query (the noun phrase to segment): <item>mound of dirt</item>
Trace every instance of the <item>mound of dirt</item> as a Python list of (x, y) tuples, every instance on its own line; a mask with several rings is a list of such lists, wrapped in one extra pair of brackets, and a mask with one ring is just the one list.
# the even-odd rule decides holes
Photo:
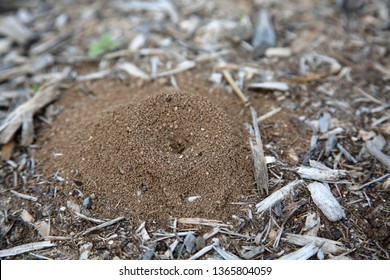
[[(123, 215), (138, 221), (146, 220), (164, 224), (171, 217), (197, 217), (227, 220), (236, 211), (230, 203), (239, 201), (243, 192), (252, 186), (253, 179), (250, 153), (247, 142), (248, 137), (242, 129), (243, 123), (234, 120), (221, 109), (205, 98), (194, 94), (182, 93), (161, 93), (147, 98), (136, 104), (130, 103), (102, 113), (99, 118), (82, 120), (72, 127), (67, 127), (66, 139), (60, 139), (61, 145), (60, 150), (63, 155), (60, 162), (62, 173), (69, 181), (76, 180), (85, 197), (92, 194), (96, 195), (91, 208), (94, 212), (108, 217)], [(53, 165), (50, 160), (43, 165)]]

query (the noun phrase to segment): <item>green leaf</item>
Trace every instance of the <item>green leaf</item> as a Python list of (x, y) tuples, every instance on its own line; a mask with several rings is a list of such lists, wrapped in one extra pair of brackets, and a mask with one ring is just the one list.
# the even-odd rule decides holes
[(110, 33), (108, 32), (107, 32), (102, 34), (99, 41), (95, 41), (90, 43), (89, 47), (88, 56), (92, 58), (95, 58), (107, 53), (116, 49), (120, 46), (120, 43), (118, 42), (113, 41)]
[(33, 82), (31, 85), (31, 87), (33, 91), (34, 94), (39, 91), (39, 90), (41, 86), (41, 84)]
[(239, 21), (242, 21), (246, 15), (247, 14), (243, 11), (239, 11), (237, 14), (237, 17)]
[(108, 47), (112, 42), (111, 34), (109, 33), (104, 33), (101, 37), (100, 42), (101, 46)]
[(92, 42), (90, 45), (88, 53), (88, 56), (92, 58), (95, 58), (103, 54), (104, 52), (104, 50), (103, 50), (98, 42)]

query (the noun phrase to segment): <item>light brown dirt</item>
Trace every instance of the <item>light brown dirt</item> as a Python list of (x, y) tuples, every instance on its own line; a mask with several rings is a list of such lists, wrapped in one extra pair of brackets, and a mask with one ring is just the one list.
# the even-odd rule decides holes
[[(256, 194), (252, 169), (251, 156), (248, 143), (248, 135), (244, 126), (245, 121), (250, 121), (248, 109), (243, 106), (235, 95), (215, 86), (207, 88), (211, 84), (204, 80), (193, 86), (186, 76), (190, 74), (180, 75), (178, 81), (184, 90), (176, 91), (171, 87), (163, 84), (164, 80), (157, 81), (147, 86), (107, 79), (68, 91), (60, 103), (71, 109), (63, 112), (55, 121), (54, 127), (44, 130), (40, 144), (42, 148), (36, 155), (45, 174), (59, 172), (66, 180), (64, 192), (78, 194), (75, 189), (80, 190), (83, 196), (64, 197), (64, 205), (68, 199), (81, 200), (92, 194), (96, 195), (91, 209), (94, 216), (107, 218), (124, 215), (138, 222), (145, 220), (159, 224), (168, 222), (169, 218), (190, 217), (198, 217), (228, 221), (232, 215), (239, 213), (238, 208), (233, 203), (242, 201), (249, 196)], [(272, 136), (277, 138), (281, 131), (290, 130), (293, 124), (281, 112), (276, 124), (270, 120), (265, 121), (264, 137)], [(252, 99), (253, 106), (262, 114), (272, 109), (272, 93)], [(272, 145), (289, 149), (287, 143), (281, 141)], [(302, 145), (296, 132), (294, 144)], [(201, 196), (193, 202), (189, 202), (188, 197)], [(58, 152), (63, 156), (52, 156)], [(89, 87), (89, 95), (84, 94)]]

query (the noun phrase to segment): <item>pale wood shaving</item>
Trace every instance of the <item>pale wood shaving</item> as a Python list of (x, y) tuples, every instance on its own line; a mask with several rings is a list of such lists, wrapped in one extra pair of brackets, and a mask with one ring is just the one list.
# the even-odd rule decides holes
[(4, 144), (9, 142), (12, 138), (17, 130), (19, 129), (23, 122), (23, 117), (28, 114), (34, 115), (37, 111), (44, 107), (56, 99), (60, 96), (61, 92), (57, 90), (60, 80), (55, 80), (53, 81), (41, 86), (38, 92), (29, 100), (15, 109), (14, 111), (10, 113), (6, 119), (0, 127), (0, 143)]
[(36, 202), (34, 201), (38, 201), (38, 198), (33, 196), (28, 195), (17, 192), (13, 190), (9, 191), (17, 197), (23, 199), (30, 200)]
[(92, 232), (95, 231), (99, 230), (112, 225), (121, 221), (125, 219), (124, 217), (119, 217), (114, 219), (103, 223), (97, 226), (93, 227), (90, 228), (82, 232), (80, 235), (83, 236)]
[(193, 68), (196, 67), (196, 63), (197, 62), (193, 61), (186, 60), (177, 65), (176, 68), (162, 72), (156, 73), (157, 74), (153, 77), (156, 78), (167, 76), (174, 75), (179, 73)]
[(248, 97), (246, 97), (239, 87), (236, 84), (233, 79), (228, 70), (224, 70), (222, 71), (223, 75), (229, 84), (232, 88), (233, 90), (245, 105), (247, 105), (249, 101)]
[(256, 205), (257, 211), (260, 214), (270, 208), (278, 202), (282, 200), (295, 188), (304, 183), (304, 181), (302, 180), (295, 180), (282, 188), (276, 191), (270, 195), (262, 201)]
[(0, 251), (0, 256), (1, 258), (6, 257), (13, 256), (21, 254), (32, 251), (39, 250), (56, 246), (56, 244), (54, 244), (49, 241), (41, 241), (43, 242), (38, 242), (25, 244), (20, 246), (12, 247), (14, 248), (5, 249)]
[(178, 221), (179, 223), (186, 224), (204, 225), (214, 227), (229, 227), (229, 225), (223, 223), (223, 222), (216, 220), (211, 220), (200, 218), (179, 218)]
[(323, 243), (322, 248), (326, 254), (332, 254), (336, 255), (342, 253), (344, 253), (346, 250), (341, 242), (331, 240), (323, 238), (305, 235), (303, 235), (287, 233), (286, 236), (285, 240), (290, 243), (300, 246), (305, 246), (313, 242), (314, 241), (319, 248)]
[(319, 248), (316, 244), (314, 240), (313, 242), (308, 244), (300, 249), (289, 254), (283, 256), (278, 260), (307, 260), (318, 252)]
[(324, 182), (337, 182), (347, 176), (347, 172), (346, 170), (330, 169), (328, 170), (311, 167), (305, 166), (300, 166), (297, 171), (300, 175), (301, 177), (305, 179), (309, 179)]
[(378, 160), (388, 169), (390, 169), (390, 156), (385, 154), (381, 151), (386, 141), (383, 136), (377, 136), (372, 140), (366, 141), (366, 143), (367, 151), (374, 157)]
[(341, 206), (338, 201), (333, 195), (331, 191), (329, 186), (318, 182), (312, 182), (306, 187), (309, 189), (312, 198), (314, 202), (324, 214), (330, 221), (334, 222), (346, 217), (344, 210)]
[(252, 125), (254, 129), (250, 129), (250, 137), (249, 141), (252, 153), (252, 155), (254, 170), (255, 179), (258, 191), (262, 194), (268, 194), (268, 171), (264, 153), (263, 146), (258, 121), (257, 114), (255, 110), (251, 106)]

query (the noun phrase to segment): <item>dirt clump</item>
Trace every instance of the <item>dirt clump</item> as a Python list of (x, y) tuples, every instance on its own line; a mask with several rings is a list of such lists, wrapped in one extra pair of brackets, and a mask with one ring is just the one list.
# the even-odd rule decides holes
[(221, 109), (205, 98), (195, 94), (181, 93), (162, 93), (149, 97), (137, 104), (130, 103), (102, 113), (98, 119), (83, 122), (77, 127), (70, 127), (66, 141), (62, 141), (61, 150), (63, 157), (61, 161), (64, 176), (71, 180), (75, 179), (81, 187), (84, 196), (94, 194), (96, 198), (93, 204), (93, 210), (102, 215), (113, 217), (119, 215), (125, 215), (139, 221), (148, 220), (158, 223), (165, 222), (171, 217), (198, 217), (227, 220), (233, 213), (230, 203), (239, 201), (244, 190), (251, 187), (253, 180), (250, 153), (246, 142), (249, 137), (237, 128), (244, 125), (234, 121)]

